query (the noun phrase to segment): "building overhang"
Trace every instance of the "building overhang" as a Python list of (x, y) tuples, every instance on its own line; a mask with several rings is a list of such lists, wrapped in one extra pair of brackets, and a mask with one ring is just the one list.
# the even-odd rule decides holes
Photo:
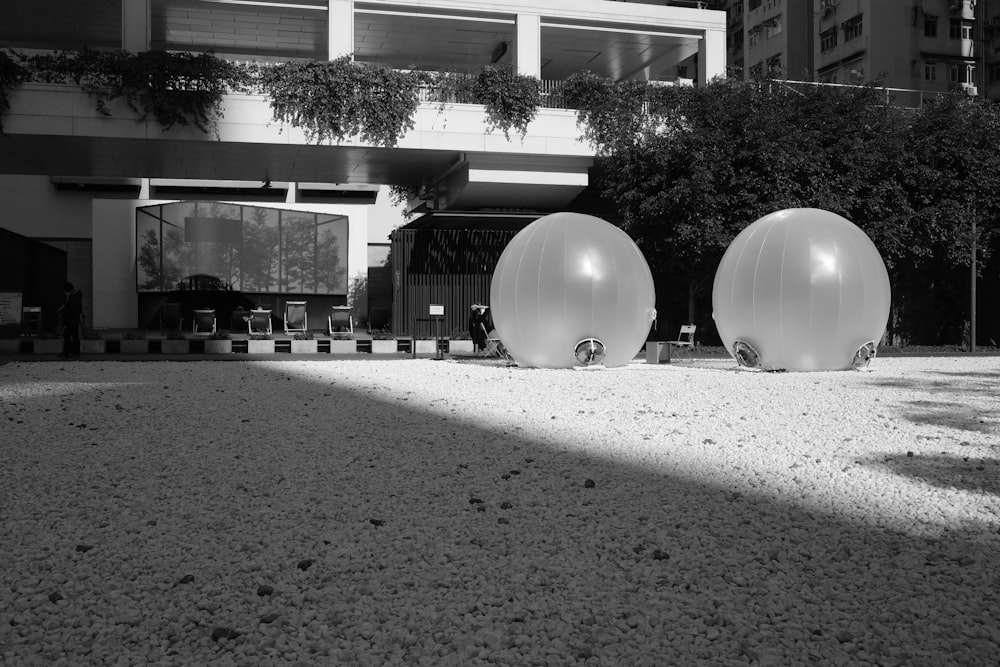
[(354, 138), (339, 144), (318, 144), (308, 141), (302, 130), (274, 122), (268, 102), (261, 96), (227, 95), (215, 136), (187, 126), (165, 130), (150, 120), (139, 121), (124, 103), (113, 104), (110, 116), (100, 115), (87, 95), (72, 85), (26, 84), (11, 95), (11, 111), (4, 120), (5, 135), (0, 136), (0, 173), (42, 175), (54, 178), (58, 188), (82, 192), (104, 190), (112, 196), (127, 196), (136, 189), (136, 179), (149, 179), (149, 197), (169, 199), (205, 198), (282, 201), (292, 183), (298, 184), (297, 199), (341, 203), (371, 197), (376, 185), (397, 185), (425, 191), (457, 175), (456, 165), (466, 164), (461, 188), (453, 180), (449, 205), (470, 208), (506, 206), (512, 196), (519, 198), (518, 208), (557, 208), (560, 202), (571, 200), (587, 183), (585, 174), (593, 159), (593, 149), (581, 138), (574, 111), (541, 109), (524, 137), (505, 137), (501, 131), (490, 131), (482, 105), (453, 105), (443, 110), (438, 103), (422, 103), (411, 129), (393, 148), (365, 145)]

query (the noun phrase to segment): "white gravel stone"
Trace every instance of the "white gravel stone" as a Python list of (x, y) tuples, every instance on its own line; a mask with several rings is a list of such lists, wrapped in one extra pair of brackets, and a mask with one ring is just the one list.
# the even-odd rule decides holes
[(878, 358), (871, 372), (780, 374), (739, 371), (727, 360), (656, 366), (637, 364), (598, 372), (536, 371), (476, 362), (372, 361), (7, 363), (0, 370), (0, 662), (7, 664), (597, 665), (1000, 664), (1000, 459), (1000, 358), (996, 357)]

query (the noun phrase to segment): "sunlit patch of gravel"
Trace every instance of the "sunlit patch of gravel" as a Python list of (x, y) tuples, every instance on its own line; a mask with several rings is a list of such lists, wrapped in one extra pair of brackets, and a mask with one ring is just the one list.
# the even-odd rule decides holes
[(474, 362), (419, 360), (236, 362), (10, 363), (0, 367), (0, 659), (3, 665), (163, 664), (524, 665), (994, 665), (1000, 663), (1000, 358), (996, 357), (878, 358), (871, 372), (761, 373), (737, 370), (726, 360), (588, 371), (541, 371)]

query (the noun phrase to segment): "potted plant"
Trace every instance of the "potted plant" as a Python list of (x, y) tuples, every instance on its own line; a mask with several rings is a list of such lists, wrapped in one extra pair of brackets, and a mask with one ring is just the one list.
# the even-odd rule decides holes
[(315, 354), (318, 349), (318, 344), (311, 332), (301, 332), (295, 334), (291, 342), (291, 353), (296, 354)]
[(143, 354), (148, 353), (149, 347), (145, 331), (131, 330), (123, 333), (119, 351), (123, 354)]
[(55, 333), (51, 332), (42, 332), (33, 341), (33, 352), (37, 354), (58, 354), (62, 352), (64, 343), (62, 337)]
[(248, 345), (247, 352), (251, 354), (273, 354), (275, 350), (274, 340), (270, 334), (258, 333), (253, 333), (247, 341)]
[(391, 333), (386, 331), (377, 331), (372, 333), (371, 350), (372, 354), (395, 354), (398, 350), (397, 340)]
[(20, 338), (16, 339), (0, 339), (0, 354), (18, 354), (20, 351)]
[(102, 354), (106, 352), (106, 343), (97, 332), (89, 328), (84, 328), (81, 335), (81, 354)]
[(229, 332), (217, 330), (213, 333), (204, 341), (205, 353), (210, 354), (228, 354), (232, 353), (232, 342)]
[(416, 355), (433, 355), (437, 353), (435, 347), (437, 339), (433, 337), (429, 337), (425, 335), (423, 337), (414, 339), (412, 343), (413, 345), (413, 353)]
[(475, 351), (474, 344), (468, 332), (462, 329), (455, 329), (450, 334), (448, 342), (448, 353), (453, 354), (472, 355)]
[(357, 353), (357, 342), (354, 338), (353, 334), (337, 334), (342, 337), (331, 338), (330, 342), (330, 354), (352, 354)]
[(21, 340), (14, 325), (7, 326), (3, 324), (0, 328), (0, 354), (19, 354), (21, 346)]
[(161, 342), (161, 352), (165, 354), (186, 354), (190, 352), (190, 343), (181, 331), (169, 331), (166, 335), (165, 339)]

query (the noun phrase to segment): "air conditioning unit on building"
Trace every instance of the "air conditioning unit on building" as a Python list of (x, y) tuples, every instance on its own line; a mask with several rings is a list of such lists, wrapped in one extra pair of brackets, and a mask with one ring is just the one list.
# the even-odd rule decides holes
[(966, 95), (972, 97), (978, 96), (978, 90), (976, 86), (972, 85), (964, 85), (963, 88)]

